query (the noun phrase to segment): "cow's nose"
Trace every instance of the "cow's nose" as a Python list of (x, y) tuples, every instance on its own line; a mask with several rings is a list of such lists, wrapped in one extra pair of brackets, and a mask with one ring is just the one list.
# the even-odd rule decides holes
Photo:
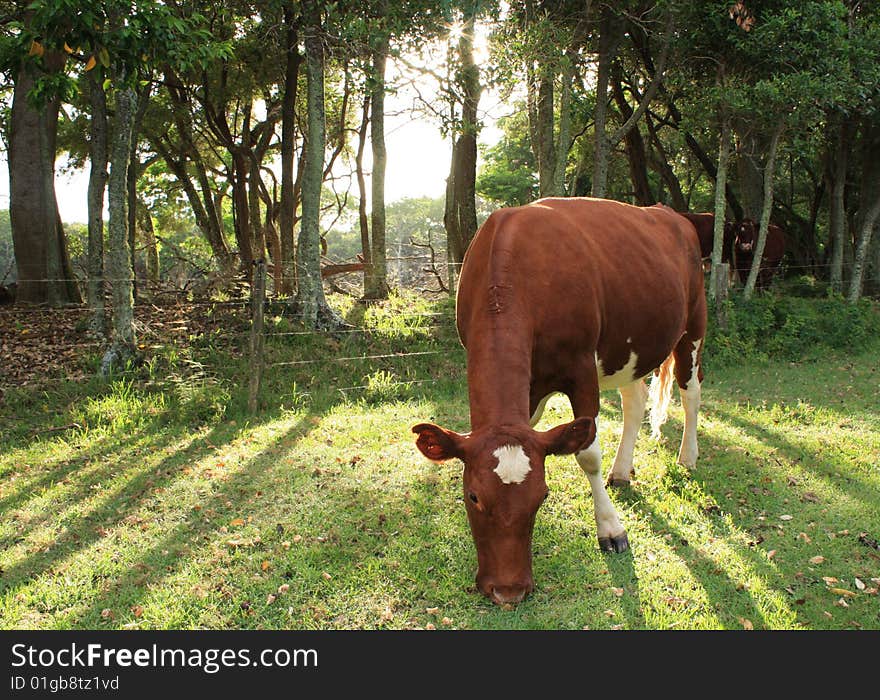
[(530, 587), (526, 586), (493, 586), (491, 589), (491, 597), (494, 602), (499, 605), (520, 603), (530, 591)]

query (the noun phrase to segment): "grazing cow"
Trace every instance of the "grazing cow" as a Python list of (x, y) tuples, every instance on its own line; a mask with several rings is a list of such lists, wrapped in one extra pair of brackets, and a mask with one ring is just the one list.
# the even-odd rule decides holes
[[(463, 261), (457, 299), (457, 329), (466, 349), (471, 432), (462, 434), (426, 422), (413, 427), (419, 450), (435, 463), (456, 457), (464, 462), (464, 501), (478, 557), (477, 588), (498, 604), (520, 602), (533, 588), (531, 541), (536, 512), (548, 494), (544, 471), (545, 455), (574, 454), (591, 485), (600, 549), (618, 552), (628, 549), (628, 537), (603, 484), (597, 426), (600, 390), (619, 389), (625, 424), (608, 483), (612, 486), (628, 485), (633, 472), (633, 449), (650, 395), (643, 379), (660, 368), (651, 386), (652, 424), (658, 435), (671, 394), (673, 373), (679, 385), (686, 418), (678, 461), (692, 467), (697, 459), (697, 416), (700, 400), (702, 346), (706, 325), (706, 309), (699, 246), (689, 223), (667, 206), (638, 207), (609, 200), (586, 198), (546, 198), (524, 206), (497, 210), (487, 219), (472, 242)], [(561, 392), (569, 397), (575, 420), (544, 432), (534, 430), (549, 396)]]
[[(734, 224), (734, 266), (742, 283), (746, 283), (754, 258), (754, 250), (757, 244), (759, 229), (759, 224), (752, 219), (745, 219)], [(767, 288), (780, 267), (785, 251), (785, 237), (781, 228), (773, 224), (769, 224), (765, 245), (756, 282), (756, 288), (761, 289)]]

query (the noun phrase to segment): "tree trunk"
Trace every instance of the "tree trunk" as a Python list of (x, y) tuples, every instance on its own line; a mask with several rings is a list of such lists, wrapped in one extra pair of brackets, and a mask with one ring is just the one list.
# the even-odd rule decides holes
[[(625, 148), (629, 165), (630, 176), (633, 187), (634, 203), (640, 206), (648, 206), (655, 204), (657, 200), (652, 192), (648, 176), (646, 151), (643, 138), (639, 129), (635, 127), (628, 132), (624, 138)], [(623, 89), (621, 71), (618, 64), (613, 69), (612, 89), (615, 101), (624, 120), (628, 120), (632, 115), (633, 111), (627, 100)]]
[(851, 278), (847, 298), (850, 303), (856, 303), (861, 295), (863, 277), (873, 232), (880, 216), (880, 127), (867, 122), (864, 127), (863, 140), (863, 163), (862, 180), (860, 189), (859, 226)]
[(727, 115), (723, 113), (721, 121), (719, 153), (716, 179), (715, 183), (714, 228), (711, 272), (708, 292), (710, 300), (714, 301), (718, 283), (717, 272), (723, 261), (723, 244), (726, 213), (726, 192), (727, 176), (730, 147), (730, 121)]
[(372, 53), (370, 105), (371, 116), (370, 133), (372, 156), (371, 203), (371, 224), (372, 234), (370, 262), (365, 282), (364, 298), (371, 300), (387, 298), (389, 291), (387, 279), (386, 242), (385, 185), (385, 174), (387, 162), (384, 128), (385, 73), (389, 41), (387, 35), (381, 35)]
[(300, 63), (302, 59), (298, 47), (298, 28), (292, 8), (285, 4), (283, 12), (286, 31), (286, 62), (281, 121), (281, 196), (279, 217), (282, 273), (281, 294), (293, 294), (296, 284), (294, 229), (296, 214), (296, 199), (294, 193), (294, 174), (296, 145), (295, 114)]
[(481, 90), (479, 68), (474, 62), (473, 49), (473, 34), (477, 7), (472, 5), (463, 19), (464, 28), (458, 43), (460, 86), (463, 96), (460, 132), (453, 148), (450, 178), (448, 182), (445, 221), (449, 244), (452, 249), (455, 263), (461, 263), (465, 252), (477, 230), (476, 209), (476, 187), (477, 135), (479, 127), (477, 111)]
[(143, 197), (139, 195), (137, 198), (136, 212), (138, 227), (141, 233), (144, 245), (146, 262), (147, 278), (150, 283), (157, 284), (160, 280), (160, 274), (159, 255), (153, 222), (149, 209)]
[(680, 212), (687, 211), (687, 204), (684, 197), (679, 180), (669, 162), (668, 156), (651, 118), (646, 114), (645, 122), (650, 138), (652, 148), (649, 152), (648, 165), (659, 174), (669, 193), (672, 208)]
[(100, 374), (105, 375), (135, 356), (136, 349), (133, 306), (133, 272), (129, 247), (127, 206), (128, 202), (127, 178), (131, 157), (131, 147), (136, 105), (136, 95), (133, 89), (124, 84), (124, 74), (120, 79), (115, 101), (115, 125), (110, 153), (110, 170), (108, 184), (108, 207), (109, 211), (108, 234), (107, 268), (112, 284), (112, 302), (111, 343), (102, 360)]
[[(9, 126), (8, 162), (10, 187), (10, 216), (18, 279), (17, 301), (25, 303), (49, 303), (55, 305), (82, 302), (69, 259), (64, 232), (60, 222), (54, 187), (54, 165), (58, 110), (58, 100), (51, 100), (40, 109), (33, 108), (26, 99), (34, 84), (33, 65), (24, 65), (18, 72), (14, 86)], [(47, 52), (44, 60), (51, 73), (62, 69), (65, 60)]]
[(319, 5), (316, 0), (303, 0), (303, 5), (307, 85), (307, 124), (308, 128), (305, 147), (302, 183), (302, 216), (296, 256), (299, 275), (296, 305), (306, 328), (316, 330), (335, 330), (343, 324), (327, 304), (323, 289), (320, 266), (320, 198), (323, 175), (323, 162), (325, 143), (324, 63), (324, 43)]
[(234, 221), (235, 235), (239, 250), (239, 257), (242, 268), (250, 273), (254, 260), (253, 242), (251, 232), (248, 189), (247, 185), (248, 177), (248, 164), (244, 149), (235, 148), (232, 154), (233, 166), (232, 173), (233, 177), (232, 188), (233, 207), (235, 212)]
[(358, 187), (358, 217), (361, 242), (362, 258), (365, 265), (364, 270), (363, 289), (367, 289), (369, 285), (368, 278), (370, 274), (371, 250), (369, 222), (367, 212), (367, 197), (365, 179), (363, 167), (363, 159), (367, 137), (367, 131), (369, 123), (370, 97), (368, 93), (363, 100), (361, 122), (358, 132), (358, 142), (355, 159), (355, 168)]
[(830, 287), (834, 292), (841, 293), (843, 288), (843, 269), (846, 229), (846, 220), (845, 193), (848, 155), (849, 151), (848, 128), (845, 117), (841, 114), (835, 114), (828, 122), (829, 140), (833, 144), (833, 156), (828, 168), (829, 208), (829, 239), (831, 246), (829, 277)]
[(90, 170), (87, 195), (88, 207), (88, 269), (87, 302), (91, 313), (89, 324), (91, 333), (102, 339), (105, 337), (107, 320), (105, 304), (103, 207), (108, 176), (107, 167), (107, 147), (108, 131), (106, 94), (96, 72), (92, 71), (87, 74), (88, 90), (91, 111), (89, 144)]
[(754, 131), (751, 122), (738, 119), (732, 124), (737, 133), (736, 165), (740, 195), (742, 199), (743, 217), (759, 220), (763, 207), (763, 175), (759, 163), (759, 155), (769, 151), (760, 141), (762, 141)]
[(609, 75), (612, 58), (616, 53), (620, 38), (620, 32), (613, 20), (607, 16), (603, 17), (600, 38), (600, 52), (597, 79), (597, 97), (595, 119), (596, 141), (593, 182), (593, 197), (604, 197), (607, 189), (608, 163), (611, 150), (636, 126), (659, 89), (664, 77), (666, 64), (668, 60), (674, 22), (673, 15), (670, 11), (667, 15), (663, 49), (650, 83), (642, 96), (638, 105), (610, 137), (605, 133), (608, 96)]
[(772, 134), (768, 148), (767, 157), (763, 175), (763, 205), (761, 210), (758, 240), (754, 249), (752, 264), (743, 292), (743, 296), (747, 301), (753, 295), (758, 275), (762, 262), (766, 241), (773, 201), (773, 193), (776, 163), (779, 142), (784, 128), (784, 122), (780, 122)]
[(537, 123), (532, 130), (537, 136), (537, 143), (533, 146), (539, 177), (539, 197), (556, 196), (555, 185), (555, 165), (556, 161), (554, 139), (554, 74), (547, 66), (539, 66), (539, 78), (535, 103)]
[(611, 147), (606, 132), (609, 76), (612, 57), (617, 43), (616, 38), (612, 39), (613, 23), (607, 11), (603, 11), (599, 31), (599, 47), (596, 84), (596, 103), (594, 115), (594, 156), (591, 187), (591, 197), (604, 198), (606, 193), (608, 170), (608, 160)]

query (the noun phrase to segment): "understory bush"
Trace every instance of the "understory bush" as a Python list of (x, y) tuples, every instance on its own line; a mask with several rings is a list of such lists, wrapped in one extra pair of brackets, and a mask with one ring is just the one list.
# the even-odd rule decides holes
[(706, 365), (729, 366), (742, 363), (746, 357), (750, 362), (772, 359), (794, 361), (819, 358), (825, 353), (832, 350), (856, 352), (866, 349), (872, 341), (880, 337), (880, 309), (875, 301), (864, 299), (856, 304), (849, 304), (842, 297), (809, 298), (763, 294), (746, 301), (737, 296), (726, 302), (726, 329), (719, 326), (714, 311), (710, 309), (705, 358)]

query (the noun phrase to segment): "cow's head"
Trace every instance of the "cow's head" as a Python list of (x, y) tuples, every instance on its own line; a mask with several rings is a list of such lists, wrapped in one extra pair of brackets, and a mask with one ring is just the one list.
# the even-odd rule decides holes
[(464, 502), (478, 557), (477, 585), (481, 592), (499, 604), (520, 602), (534, 587), (532, 573), (531, 542), (536, 513), (548, 494), (544, 468), (545, 457), (550, 454), (572, 454), (587, 448), (596, 437), (595, 421), (590, 418), (580, 418), (545, 432), (536, 431), (527, 426), (504, 426), (480, 429), (468, 434), (456, 433), (428, 423), (416, 425), (411, 429), (418, 434), (416, 445), (429, 460), (439, 462), (458, 457), (464, 464), (463, 480)]
[(751, 252), (756, 245), (758, 234), (758, 223), (751, 219), (745, 219), (734, 224), (734, 239), (737, 250), (744, 252)]

